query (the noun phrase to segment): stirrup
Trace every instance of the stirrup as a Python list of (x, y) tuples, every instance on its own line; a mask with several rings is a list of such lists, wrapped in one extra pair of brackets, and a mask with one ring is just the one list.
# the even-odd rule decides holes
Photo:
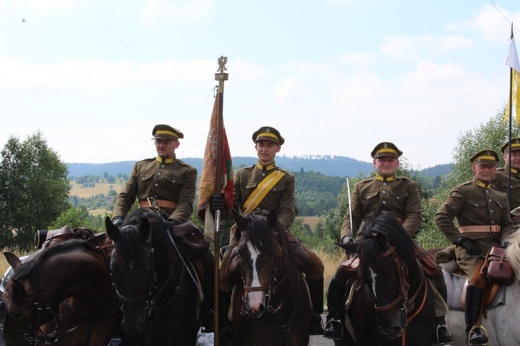
[[(453, 339), (451, 334), (449, 330), (446, 325), (447, 324), (438, 324), (436, 329), (435, 340), (436, 343), (442, 346), (447, 345), (452, 345), (453, 343)], [(444, 340), (441, 340), (439, 332), (440, 329), (445, 329), (446, 333), (444, 336), (443, 334)]]
[[(467, 344), (470, 346), (486, 346), (488, 341), (487, 330), (481, 325), (474, 325), (470, 330), (467, 335)], [(472, 343), (470, 339), (472, 332), (476, 332), (476, 330), (481, 330), (485, 333), (484, 334), (480, 333), (479, 335), (486, 339), (484, 340), (482, 342), (478, 343)]]
[(333, 318), (326, 322), (326, 325), (324, 331), (324, 337), (329, 339), (336, 340), (341, 340), (343, 337), (343, 325), (342, 321), (336, 318)]

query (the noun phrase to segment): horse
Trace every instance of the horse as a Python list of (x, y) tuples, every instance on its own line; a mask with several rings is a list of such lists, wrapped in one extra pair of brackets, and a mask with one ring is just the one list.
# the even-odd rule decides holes
[(343, 333), (343, 339), (334, 341), (336, 345), (357, 345), (361, 346), (386, 345), (431, 345), (434, 339), (435, 325), (434, 296), (423, 269), (416, 257), (414, 241), (405, 231), (400, 222), (390, 215), (382, 214), (375, 218), (372, 224), (365, 228), (361, 237), (353, 243), (337, 244), (352, 254), (357, 254), (359, 261), (359, 277), (353, 284), (353, 289), (346, 293), (351, 295), (347, 302), (344, 319), (345, 328), (348, 332)]
[(107, 233), (114, 243), (110, 264), (112, 278), (121, 307), (122, 313), (121, 327), (123, 343), (127, 345), (194, 345), (196, 341), (200, 315), (201, 291), (197, 277), (189, 262), (181, 253), (170, 231), (174, 227), (172, 223), (165, 221), (159, 212), (150, 208), (141, 208), (128, 215), (120, 229), (106, 217), (105, 224)]
[(233, 215), (238, 227), (241, 231), (239, 243), (234, 249), (229, 264), (235, 268), (240, 277), (238, 284), (234, 287), (231, 311), (233, 336), (235, 345), (307, 345), (309, 340), (311, 305), (307, 286), (302, 275), (298, 270), (289, 253), (288, 242), (286, 232), (278, 221), (276, 212), (272, 210), (268, 212), (258, 210), (245, 217), (233, 210)]
[[(507, 239), (509, 243), (506, 250), (506, 257), (511, 265), (515, 273), (515, 279), (511, 285), (501, 286), (494, 300), (486, 308), (486, 316), (482, 316), (481, 320), (482, 326), (486, 329), (489, 340), (487, 346), (520, 345), (520, 330), (516, 324), (520, 319), (520, 310), (518, 306), (520, 299), (520, 233), (516, 232)], [(455, 275), (448, 271), (444, 271), (444, 275), (448, 291), (448, 303), (450, 310), (446, 318), (446, 321), (452, 334), (455, 345), (461, 344), (465, 344), (466, 336), (465, 329), (466, 327), (464, 313), (462, 306), (462, 300), (464, 297), (464, 287), (467, 283), (467, 278), (459, 275)]]
[(5, 345), (39, 345), (50, 344), (58, 346), (67, 345), (105, 346), (109, 343), (116, 321), (117, 302), (111, 282), (108, 263), (104, 253), (98, 249), (90, 242), (83, 240), (71, 240), (48, 247), (23, 263), (13, 253), (3, 253), (15, 272), (8, 284), (1, 300), (5, 303), (6, 313), (3, 324)]

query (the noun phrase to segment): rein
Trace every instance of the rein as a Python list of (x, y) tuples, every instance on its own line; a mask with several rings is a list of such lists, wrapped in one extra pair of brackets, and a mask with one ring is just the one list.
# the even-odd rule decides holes
[[(428, 294), (428, 287), (427, 280), (422, 270), (421, 283), (410, 299), (408, 295), (410, 285), (406, 279), (408, 273), (408, 269), (405, 263), (400, 260), (395, 252), (395, 246), (389, 246), (389, 248), (378, 257), (382, 259), (391, 255), (394, 261), (394, 266), (398, 276), (399, 284), (399, 294), (395, 300), (383, 306), (375, 306), (375, 312), (381, 312), (389, 310), (400, 302), (402, 302), (402, 306), (401, 310), (405, 312), (407, 317), (405, 321), (405, 325), (402, 329), (402, 346), (406, 345), (406, 330), (407, 324), (415, 318), (422, 310), (426, 302)], [(421, 303), (411, 316), (409, 313), (413, 310), (420, 291), (424, 285), (424, 291)]]

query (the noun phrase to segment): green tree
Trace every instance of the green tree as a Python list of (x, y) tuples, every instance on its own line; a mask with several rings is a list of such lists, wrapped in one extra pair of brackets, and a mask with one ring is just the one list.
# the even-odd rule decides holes
[(84, 227), (93, 230), (97, 232), (105, 232), (104, 222), (104, 218), (100, 216), (92, 216), (84, 206), (81, 206), (77, 208), (70, 208), (61, 213), (58, 217), (54, 222), (50, 224), (49, 229), (59, 229), (67, 225), (73, 228), (80, 227)]
[(13, 246), (24, 249), (31, 247), (34, 232), (39, 229), (46, 229), (64, 209), (68, 208), (68, 193), (70, 188), (67, 176), (67, 166), (60, 161), (58, 154), (48, 147), (47, 143), (40, 132), (36, 132), (21, 143), (17, 137), (11, 136), (1, 152), (0, 171), (0, 229), (0, 247)]

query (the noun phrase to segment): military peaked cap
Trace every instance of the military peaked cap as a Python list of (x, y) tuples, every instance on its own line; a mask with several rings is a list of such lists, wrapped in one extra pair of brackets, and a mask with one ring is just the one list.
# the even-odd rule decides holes
[(280, 145), (284, 144), (285, 140), (281, 135), (279, 131), (272, 127), (266, 126), (264, 126), (259, 129), (253, 133), (252, 138), (253, 142), (257, 142), (263, 140), (267, 140), (272, 141)]
[[(520, 138), (518, 137), (511, 139), (511, 151), (520, 150)], [(503, 153), (507, 150), (508, 150), (509, 141), (505, 143), (501, 148), (502, 153)]]
[(382, 142), (378, 144), (377, 144), (371, 153), (372, 158), (385, 157), (396, 157), (396, 158), (400, 157), (403, 153), (398, 149), (396, 145), (390, 142)]
[(154, 138), (151, 139), (170, 139), (177, 140), (180, 138), (184, 138), (184, 136), (182, 132), (168, 125), (162, 124), (158, 124), (153, 128), (152, 135)]
[(470, 158), (471, 163), (496, 163), (500, 160), (498, 155), (495, 151), (488, 149), (486, 149), (479, 152), (474, 155)]

